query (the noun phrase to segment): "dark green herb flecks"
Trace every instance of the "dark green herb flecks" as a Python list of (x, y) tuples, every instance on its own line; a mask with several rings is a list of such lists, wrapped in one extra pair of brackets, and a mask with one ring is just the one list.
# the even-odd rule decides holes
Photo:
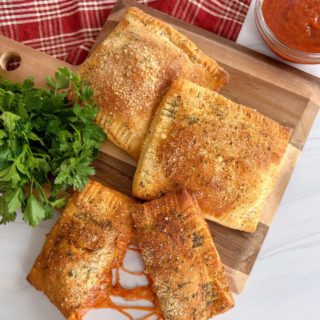
[(192, 115), (188, 117), (187, 118), (188, 124), (191, 125), (198, 123), (200, 119), (197, 117), (193, 115)]
[(202, 290), (203, 288), (206, 299), (206, 306), (207, 308), (211, 306), (216, 299), (217, 298), (214, 290), (213, 285), (211, 282), (207, 282), (202, 285)]
[(162, 115), (168, 118), (170, 118), (175, 119), (176, 117), (177, 108), (181, 106), (182, 104), (182, 100), (181, 96), (178, 96), (174, 98), (173, 101), (170, 101), (169, 106), (169, 107), (164, 108), (162, 112)]
[[(28, 79), (21, 83), (14, 83), (0, 78), (0, 221), (1, 225), (15, 220), (17, 209), (21, 209), (24, 221), (34, 227), (41, 221), (52, 217), (54, 208), (64, 207), (64, 198), (58, 197), (59, 192), (71, 187), (76, 190), (81, 190), (88, 181), (88, 176), (94, 174), (94, 169), (91, 164), (98, 154), (100, 144), (105, 138), (105, 133), (93, 122), (97, 113), (97, 109), (92, 99), (93, 91), (79, 76), (64, 68), (60, 68), (56, 73), (54, 78), (47, 77), (47, 83), (50, 89), (40, 89), (35, 87), (32, 78)], [(48, 185), (49, 194), (43, 188), (44, 184)]]
[(74, 277), (75, 275), (74, 270), (73, 272), (72, 270), (68, 272), (68, 276), (70, 277)]
[(197, 61), (197, 57), (198, 56), (195, 55), (191, 56), (190, 60), (193, 62), (196, 62)]
[(204, 238), (203, 236), (196, 233), (193, 233), (192, 236), (193, 248), (196, 248), (202, 246), (203, 242), (204, 242)]

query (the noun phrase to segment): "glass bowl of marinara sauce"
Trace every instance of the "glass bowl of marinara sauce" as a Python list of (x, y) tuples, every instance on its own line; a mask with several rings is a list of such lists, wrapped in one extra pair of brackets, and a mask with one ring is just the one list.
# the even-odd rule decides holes
[(320, 64), (320, 0), (256, 0), (255, 13), (255, 21), (259, 32), (266, 43), (274, 53), (288, 61), (296, 63), (309, 64)]

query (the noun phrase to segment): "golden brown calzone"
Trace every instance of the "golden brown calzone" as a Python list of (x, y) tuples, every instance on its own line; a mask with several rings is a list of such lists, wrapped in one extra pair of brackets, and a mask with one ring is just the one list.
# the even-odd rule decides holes
[(100, 110), (97, 118), (97, 122), (107, 134), (109, 139), (130, 154), (133, 158), (138, 159), (141, 147), (156, 108), (174, 79), (180, 76), (216, 90), (220, 89), (228, 80), (228, 75), (216, 62), (200, 51), (194, 43), (167, 24), (160, 20), (153, 17), (134, 7), (131, 7), (114, 30), (81, 66), (79, 72), (82, 77), (87, 80), (94, 90), (94, 95)]
[(151, 278), (153, 290), (157, 296), (164, 319), (169, 320), (206, 320), (213, 316), (226, 311), (234, 305), (232, 295), (228, 286), (223, 267), (206, 222), (201, 215), (201, 211), (197, 204), (196, 200), (185, 191), (181, 191), (144, 204), (133, 206), (132, 213), (137, 239), (145, 264), (146, 272)]
[(94, 305), (101, 291), (107, 294), (111, 285), (110, 280), (111, 269), (121, 265), (131, 236), (132, 228), (132, 222), (128, 207), (134, 202), (131, 198), (104, 186), (97, 182), (91, 181), (82, 192), (73, 195), (69, 201), (62, 215), (50, 232), (40, 254), (36, 260), (32, 269), (27, 279), (35, 288), (43, 292), (60, 310), (68, 320), (78, 320)]
[(228, 227), (250, 232), (254, 232), (259, 221), (262, 208), (275, 183), (288, 142), (291, 133), (289, 129), (252, 109), (235, 103), (213, 91), (186, 80), (180, 79), (175, 81), (162, 101), (154, 118), (147, 137), (144, 143), (133, 182), (133, 195), (141, 199), (150, 200), (177, 189), (186, 188), (195, 195), (204, 217), (217, 222)]

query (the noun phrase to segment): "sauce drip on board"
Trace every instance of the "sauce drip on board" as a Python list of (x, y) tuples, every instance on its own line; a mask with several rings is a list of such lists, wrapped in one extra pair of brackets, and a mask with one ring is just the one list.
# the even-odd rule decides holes
[[(108, 308), (113, 309), (125, 316), (128, 320), (148, 320), (155, 316), (156, 316), (158, 320), (162, 320), (161, 313), (156, 297), (151, 289), (151, 282), (150, 278), (147, 285), (135, 287), (130, 289), (122, 287), (120, 283), (120, 270), (135, 276), (147, 276), (144, 272), (129, 271), (123, 264), (115, 269), (116, 273), (115, 274), (116, 280), (114, 285), (112, 282), (112, 274), (105, 274), (97, 287), (92, 290), (90, 298), (84, 308), (81, 313), (78, 314), (78, 320), (83, 320), (84, 315), (92, 308)], [(120, 297), (128, 301), (143, 300), (153, 303), (149, 306), (121, 305), (115, 303), (112, 299), (112, 297)], [(144, 311), (148, 314), (136, 319), (128, 312), (130, 310)], [(129, 244), (127, 251), (132, 251), (140, 253), (139, 249)], [(112, 285), (111, 290), (106, 288), (110, 288), (110, 283)]]
[(314, 53), (320, 53), (320, 0), (264, 0), (262, 6), (262, 12), (265, 20), (268, 26), (276, 37), (282, 42), (291, 48), (305, 52)]

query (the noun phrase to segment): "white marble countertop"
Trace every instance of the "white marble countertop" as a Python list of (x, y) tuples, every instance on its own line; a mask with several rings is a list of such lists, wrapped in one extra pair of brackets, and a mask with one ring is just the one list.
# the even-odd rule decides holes
[[(320, 297), (320, 117), (318, 117), (311, 132), (310, 136), (295, 170), (270, 231), (267, 237), (244, 292), (241, 296), (235, 297), (236, 307), (226, 314), (215, 318), (222, 320), (280, 320), (284, 319), (297, 320), (303, 319), (312, 320), (319, 320), (318, 304)], [(46, 222), (34, 230), (19, 221), (0, 228), (0, 250), (1, 254), (0, 271), (0, 319), (25, 320), (63, 320), (61, 315), (45, 296), (35, 290), (26, 282), (25, 278), (42, 246), (46, 234), (54, 221)], [(253, 23), (252, 7), (238, 40), (239, 43), (272, 56), (259, 37)], [(99, 312), (94, 311), (87, 316), (85, 320), (120, 320), (125, 319), (109, 311)], [(320, 76), (320, 67), (308, 67), (308, 71)]]

